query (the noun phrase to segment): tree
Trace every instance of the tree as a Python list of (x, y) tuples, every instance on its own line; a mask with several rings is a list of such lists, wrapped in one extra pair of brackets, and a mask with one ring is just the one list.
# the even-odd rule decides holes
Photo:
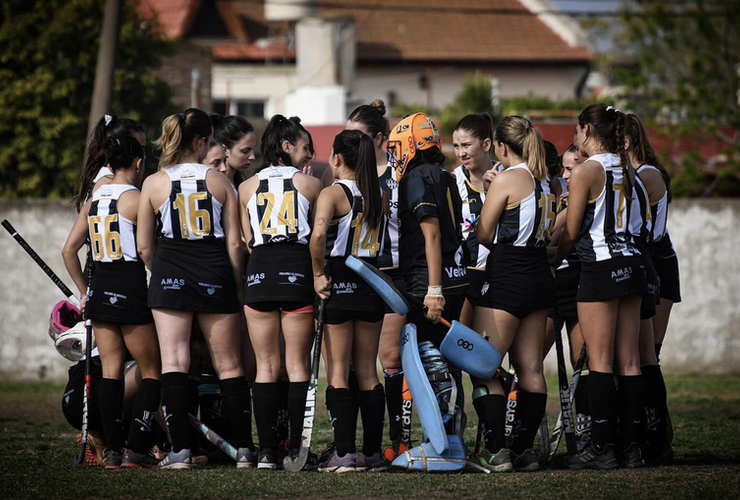
[[(678, 2), (669, 2), (658, 0), (636, 0), (626, 6), (621, 15), (624, 31), (615, 40), (616, 45), (611, 58), (612, 68), (610, 76), (615, 83), (623, 86), (623, 96), (628, 107), (649, 122), (671, 125), (672, 133), (707, 133), (724, 144), (724, 161), (719, 161), (720, 167), (716, 172), (705, 172), (701, 194), (720, 192), (729, 185), (737, 187), (740, 169), (740, 0), (689, 0)], [(691, 171), (692, 179), (696, 183), (696, 171)]]
[[(71, 195), (80, 172), (86, 139), (87, 125), (105, 0), (5, 0), (0, 8), (0, 198), (44, 197), (67, 197)], [(175, 111), (170, 100), (170, 88), (151, 72), (170, 49), (168, 43), (155, 37), (149, 25), (138, 18), (133, 2), (125, 2), (122, 13), (111, 110), (114, 114), (138, 120), (144, 124), (149, 138), (155, 137), (163, 117)]]

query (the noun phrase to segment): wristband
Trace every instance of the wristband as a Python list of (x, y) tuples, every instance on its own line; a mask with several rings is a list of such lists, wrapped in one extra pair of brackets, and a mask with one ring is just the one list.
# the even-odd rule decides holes
[(432, 285), (428, 286), (427, 296), (437, 297), (441, 297), (443, 296), (442, 289), (442, 285)]

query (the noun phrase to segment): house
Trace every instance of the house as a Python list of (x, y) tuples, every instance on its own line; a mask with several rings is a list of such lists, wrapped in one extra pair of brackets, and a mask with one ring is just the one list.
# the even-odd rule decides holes
[(306, 124), (339, 124), (356, 105), (381, 97), (390, 108), (398, 102), (439, 108), (451, 102), (467, 76), (474, 73), (490, 76), (499, 99), (531, 93), (555, 98), (580, 97), (589, 71), (592, 56), (585, 47), (580, 29), (567, 15), (561, 15), (548, 0), (468, 0), (453, 3), (445, 0), (251, 0), (140, 0), (139, 11), (145, 17), (157, 16), (164, 36), (178, 41), (177, 53), (167, 62), (159, 75), (175, 88), (175, 101), (182, 106), (195, 105), (221, 113), (239, 114), (251, 118), (268, 118), (276, 113), (301, 116)]

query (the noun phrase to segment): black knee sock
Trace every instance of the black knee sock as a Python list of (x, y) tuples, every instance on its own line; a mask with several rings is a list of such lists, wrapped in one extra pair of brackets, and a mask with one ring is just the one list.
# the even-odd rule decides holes
[(107, 447), (120, 452), (125, 443), (125, 439), (123, 423), (123, 397), (124, 385), (122, 380), (103, 378), (99, 381), (98, 390), (98, 401), (104, 434)]
[(403, 382), (404, 378), (402, 369), (384, 370), (385, 395), (389, 419), (389, 438), (393, 443), (397, 443), (401, 441), (402, 421), (402, 400)]
[(254, 382), (252, 386), (254, 405), (255, 410), (254, 415), (257, 430), (259, 445), (261, 449), (277, 449), (279, 442), (277, 426), (278, 408), (280, 396), (278, 392), (278, 383), (262, 383)]
[(290, 383), (286, 380), (278, 379), (277, 384), (278, 403), (277, 420), (277, 428), (279, 441), (283, 441), (289, 439), (289, 401)]
[(662, 411), (665, 405), (666, 391), (659, 364), (641, 367), (643, 376), (645, 389), (645, 394), (644, 398), (645, 404), (642, 428), (643, 433), (641, 441), (649, 443), (657, 447), (662, 448), (667, 445), (667, 438), (665, 420), (665, 415)]
[(152, 432), (151, 431), (155, 415), (159, 408), (161, 393), (161, 385), (160, 381), (149, 378), (142, 380), (133, 405), (132, 422), (129, 431), (127, 445), (129, 448), (138, 453), (144, 453), (151, 445)]
[(505, 432), (504, 428), (505, 418), (505, 407), (506, 401), (504, 395), (487, 394), (476, 397), (476, 389), (474, 393), (473, 405), (477, 413), (479, 420), (483, 425), (483, 435), (486, 449), (492, 453), (497, 453), (505, 445)]
[(588, 390), (588, 404), (591, 412), (592, 434), (592, 444), (599, 450), (609, 444), (616, 444), (616, 418), (614, 414), (613, 407), (615, 399), (615, 387), (613, 374), (609, 373), (598, 372), (591, 370), (589, 375)]
[(532, 448), (539, 427), (546, 409), (547, 395), (540, 393), (532, 393), (519, 389), (517, 393), (516, 424), (516, 429), (512, 443), (512, 450), (515, 454), (520, 455), (525, 451)]
[(251, 400), (249, 386), (245, 378), (241, 376), (228, 379), (220, 380), (221, 393), (223, 398), (222, 408), (225, 416), (229, 423), (234, 441), (233, 445), (238, 448), (242, 448), (246, 447), (250, 448), (254, 447), (252, 436), (251, 421)]
[(591, 429), (591, 417), (588, 400), (588, 386), (589, 378), (588, 373), (584, 374), (581, 374), (576, 388), (574, 397), (576, 412), (576, 420), (575, 424), (576, 428), (576, 432), (578, 435), (590, 433)]
[(357, 422), (359, 411), (359, 396), (360, 390), (358, 381), (355, 374), (354, 370), (350, 370), (348, 381), (348, 386), (351, 393), (352, 401), (353, 405), (352, 418), (352, 428), (355, 429), (357, 428)]
[(343, 456), (347, 453), (355, 453), (355, 433), (356, 429), (353, 425), (354, 421), (356, 426), (356, 411), (350, 389), (339, 388), (339, 389), (329, 386), (326, 391), (326, 403), (330, 419), (334, 433), (334, 438), (338, 455)]
[(309, 382), (290, 382), (288, 392), (288, 402), (287, 404), (290, 429), (290, 449), (299, 449), (301, 445), (302, 432), (307, 393)]
[(173, 451), (178, 452), (185, 448), (190, 449), (190, 426), (188, 425), (187, 414), (189, 406), (188, 395), (188, 377), (186, 373), (178, 372), (171, 372), (162, 374), (161, 381), (162, 392), (161, 399), (165, 419), (172, 441)]
[(384, 406), (385, 398), (384, 390), (382, 385), (379, 384), (370, 391), (360, 391), (360, 409), (363, 426), (363, 442), (362, 451), (365, 456), (369, 456), (382, 451), (382, 446), (385, 410)]
[(641, 424), (644, 413), (644, 396), (645, 388), (642, 374), (634, 376), (618, 376), (619, 426), (619, 441), (620, 449), (623, 449), (633, 443), (638, 443), (639, 439)]

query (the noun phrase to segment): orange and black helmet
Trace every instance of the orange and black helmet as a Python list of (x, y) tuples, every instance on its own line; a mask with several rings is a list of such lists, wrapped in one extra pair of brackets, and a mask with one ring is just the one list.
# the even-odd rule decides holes
[(435, 146), (441, 149), (441, 142), (439, 134), (435, 125), (425, 113), (415, 113), (401, 120), (391, 131), (387, 145), (387, 149), (391, 164), (395, 171), (397, 181), (401, 180), (406, 171), (408, 165), (415, 156), (418, 150), (425, 150)]

